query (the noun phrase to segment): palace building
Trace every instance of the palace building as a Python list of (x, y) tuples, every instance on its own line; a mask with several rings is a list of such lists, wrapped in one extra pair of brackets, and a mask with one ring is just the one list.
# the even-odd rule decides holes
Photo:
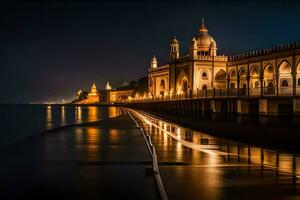
[(228, 60), (227, 56), (217, 54), (217, 44), (213, 37), (208, 33), (208, 29), (204, 26), (204, 22), (202, 19), (202, 23), (197, 34), (190, 43), (189, 50), (189, 55), (182, 56), (180, 52), (180, 45), (177, 39), (174, 37), (170, 44), (170, 54), (169, 56), (170, 62), (167, 64), (159, 66), (156, 57), (154, 56), (151, 61), (151, 66), (148, 73), (148, 87), (149, 95), (154, 96), (162, 96), (170, 94), (185, 94), (197, 90), (205, 90), (213, 88), (226, 88), (226, 65)]
[(169, 63), (160, 66), (155, 56), (152, 58), (148, 72), (148, 93), (149, 97), (157, 97), (161, 98), (167, 96), (172, 97), (172, 95), (195, 95), (204, 91), (219, 90), (225, 90), (229, 96), (231, 89), (246, 95), (262, 95), (266, 94), (270, 95), (291, 94), (300, 93), (300, 43), (294, 43), (276, 46), (271, 48), (258, 50), (231, 56), (219, 55), (216, 41), (209, 33), (202, 18), (202, 22), (197, 34), (192, 39), (189, 46), (189, 55), (181, 55), (179, 41), (174, 37), (170, 44)]

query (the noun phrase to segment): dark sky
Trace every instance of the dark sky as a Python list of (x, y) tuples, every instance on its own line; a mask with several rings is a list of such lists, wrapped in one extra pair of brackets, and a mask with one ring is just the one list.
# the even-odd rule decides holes
[(168, 61), (169, 41), (175, 34), (180, 43), (181, 52), (187, 53), (189, 43), (199, 27), (202, 17), (206, 18), (204, 22), (217, 43), (219, 53), (230, 54), (300, 40), (300, 3), (296, 1), (250, 1), (242, 3), (238, 1), (211, 1), (203, 2), (155, 1), (101, 2), (89, 1), (84, 3), (79, 1), (75, 2), (70, 1), (61, 3), (48, 1), (41, 3), (34, 2), (28, 3), (0, 3), (0, 77), (1, 103), (24, 103), (63, 99), (70, 99), (79, 88), (88, 89), (93, 81), (100, 87), (104, 87), (106, 81), (111, 81), (113, 86), (122, 81), (136, 79), (146, 75), (151, 57), (155, 53), (160, 64)]

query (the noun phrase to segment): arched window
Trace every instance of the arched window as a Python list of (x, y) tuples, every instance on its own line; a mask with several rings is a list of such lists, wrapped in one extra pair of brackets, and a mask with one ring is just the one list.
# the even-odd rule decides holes
[(204, 72), (202, 74), (202, 79), (208, 79), (207, 74), (208, 73)]
[(273, 83), (271, 81), (268, 85), (268, 88), (272, 88), (273, 87)]
[(165, 81), (163, 80), (161, 80), (160, 85), (161, 87), (165, 87)]
[(207, 85), (203, 85), (202, 88), (202, 90), (207, 90)]
[(287, 80), (283, 80), (281, 86), (284, 87), (288, 87), (288, 81)]
[(298, 78), (298, 86), (300, 86), (300, 78)]

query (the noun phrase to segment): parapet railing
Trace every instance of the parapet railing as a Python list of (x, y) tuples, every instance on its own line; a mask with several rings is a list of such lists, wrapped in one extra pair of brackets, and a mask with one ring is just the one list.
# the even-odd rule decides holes
[(125, 103), (145, 102), (166, 101), (182, 100), (195, 99), (228, 98), (238, 98), (261, 97), (274, 97), (279, 96), (283, 97), (285, 96), (287, 97), (300, 96), (300, 87), (286, 86), (280, 87), (267, 87), (245, 88), (222, 88), (216, 89), (216, 88), (205, 90), (198, 90), (190, 91), (185, 93), (177, 94), (164, 95), (148, 97), (134, 98), (126, 101)]
[(300, 42), (298, 41), (296, 42), (285, 44), (277, 45), (270, 48), (261, 49), (257, 50), (253, 50), (248, 52), (237, 54), (231, 56), (230, 55), (228, 60), (231, 62), (238, 61), (244, 59), (252, 58), (254, 57), (267, 55), (284, 51), (291, 51), (296, 49), (300, 49)]
[(160, 195), (162, 200), (168, 200), (167, 194), (164, 187), (160, 174), (158, 164), (157, 156), (156, 152), (155, 147), (152, 143), (150, 135), (146, 135), (143, 129), (138, 123), (132, 115), (131, 112), (136, 112), (128, 108), (129, 111), (128, 112), (130, 116), (135, 123), (138, 128), (140, 129), (143, 134), (143, 136), (147, 145), (149, 151), (152, 158), (152, 163), (153, 171), (157, 186), (159, 190)]

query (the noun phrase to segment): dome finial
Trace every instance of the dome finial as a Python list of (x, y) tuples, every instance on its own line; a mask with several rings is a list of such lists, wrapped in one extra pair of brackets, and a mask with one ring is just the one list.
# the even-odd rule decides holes
[(199, 30), (199, 32), (207, 32), (208, 31), (205, 26), (204, 22), (204, 18), (202, 18), (201, 22), (201, 26)]
[(205, 28), (204, 22), (204, 18), (202, 17), (201, 23), (201, 27), (204, 28)]

